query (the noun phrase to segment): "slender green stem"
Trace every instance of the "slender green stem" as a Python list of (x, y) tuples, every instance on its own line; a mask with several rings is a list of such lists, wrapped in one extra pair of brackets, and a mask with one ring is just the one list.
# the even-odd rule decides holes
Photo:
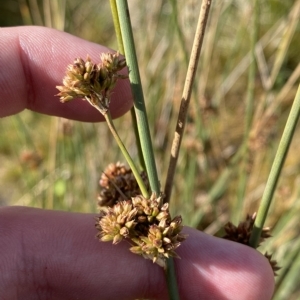
[(142, 194), (145, 198), (149, 198), (150, 196), (145, 185), (143, 180), (136, 166), (127, 150), (119, 136), (116, 130), (112, 120), (111, 115), (109, 111), (106, 112), (108, 113), (104, 114), (103, 114), (110, 130), (112, 133), (117, 143), (132, 171), (136, 179), (142, 193)]
[(117, 8), (116, 4), (116, 0), (110, 0), (110, 5), (113, 18), (114, 26), (117, 39), (119, 52), (122, 54), (124, 54), (124, 49), (122, 37), (120, 25)]
[(211, 5), (211, 0), (203, 0), (202, 3), (193, 45), (188, 69), (181, 102), (174, 138), (172, 144), (171, 153), (166, 182), (165, 189), (165, 197), (164, 201), (169, 202), (173, 185), (174, 176), (177, 163), (179, 155), (179, 152), (183, 135), (186, 121), (187, 114), (191, 96), (192, 88), (195, 77), (197, 67), (204, 37), (205, 30), (208, 17), (209, 10)]
[[(119, 19), (117, 10), (116, 1), (117, 0), (110, 0), (110, 4), (113, 18), (114, 26), (117, 38), (119, 52), (124, 55), (124, 48)], [(141, 144), (138, 132), (137, 121), (135, 111), (133, 106), (130, 111), (131, 113), (132, 125), (133, 125), (137, 146), (138, 155), (140, 163), (140, 167), (144, 170), (146, 169), (143, 155), (142, 153)]]
[(300, 113), (300, 84), (287, 121), (273, 164), (269, 176), (262, 198), (261, 202), (254, 225), (254, 227), (250, 238), (249, 245), (254, 248), (257, 248), (261, 234), (268, 212), (276, 187), (279, 177), (281, 171), (293, 136), (295, 129)]
[[(136, 114), (138, 128), (142, 151), (151, 188), (153, 192), (160, 193), (160, 184), (158, 178), (154, 156), (151, 139), (146, 110), (138, 65), (130, 18), (127, 0), (117, 0), (117, 6), (125, 52), (126, 61), (129, 69), (129, 77), (134, 99), (134, 106)], [(169, 258), (167, 262), (166, 278), (169, 292), (169, 296), (171, 300), (179, 300), (179, 296), (173, 259)]]
[(140, 138), (139, 137), (139, 133), (138, 128), (136, 115), (134, 107), (132, 107), (130, 111), (131, 115), (132, 123), (136, 140), (138, 156), (139, 158), (140, 167), (144, 172), (146, 169), (146, 167), (143, 155)]
[(169, 293), (169, 299), (172, 300), (180, 300), (179, 294), (177, 286), (176, 274), (175, 270), (174, 261), (172, 258), (168, 258), (170, 259), (167, 259), (167, 267), (165, 271), (167, 280), (167, 284)]
[(117, 0), (117, 7), (121, 29), (127, 65), (129, 69), (129, 77), (133, 94), (134, 102), (139, 134), (141, 141), (141, 146), (145, 162), (147, 172), (151, 188), (153, 192), (160, 193), (160, 186), (158, 178), (154, 156), (151, 139), (146, 110), (138, 65), (130, 18), (127, 0)]

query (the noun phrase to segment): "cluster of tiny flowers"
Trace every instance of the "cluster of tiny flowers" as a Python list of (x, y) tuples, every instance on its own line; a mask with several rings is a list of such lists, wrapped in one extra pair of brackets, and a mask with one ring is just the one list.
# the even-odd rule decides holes
[[(236, 226), (230, 222), (229, 221), (226, 225), (225, 223), (224, 229), (226, 233), (223, 237), (225, 239), (229, 240), (249, 246), (249, 242), (251, 234), (253, 230), (254, 223), (256, 218), (256, 213), (252, 214), (254, 215), (247, 215), (245, 221), (240, 222), (238, 226)], [(277, 274), (277, 272), (280, 268), (277, 264), (276, 260), (272, 260), (272, 255), (267, 253), (263, 254), (268, 260), (273, 270), (275, 277)], [(269, 227), (264, 227), (262, 231), (261, 236), (259, 241), (259, 245), (271, 236)]]
[(170, 257), (178, 257), (175, 251), (186, 238), (186, 235), (181, 233), (182, 227), (182, 220), (180, 216), (171, 219), (168, 203), (161, 205), (162, 199), (153, 194), (149, 200), (140, 195), (134, 197), (129, 200), (119, 202), (112, 207), (103, 207), (97, 220), (96, 227), (99, 230), (98, 237), (101, 241), (111, 241), (116, 244), (125, 239), (131, 243), (130, 252), (141, 255), (145, 258), (150, 259), (162, 267), (166, 268), (166, 259)]
[(118, 72), (123, 69), (126, 65), (125, 59), (120, 57), (118, 53), (102, 53), (100, 56), (101, 62), (98, 64), (94, 64), (88, 55), (86, 61), (80, 58), (76, 58), (73, 64), (68, 65), (66, 74), (63, 80), (63, 86), (58, 86), (56, 87), (60, 92), (56, 95), (60, 97), (60, 101), (64, 103), (76, 98), (82, 98), (86, 100), (91, 104), (100, 110), (101, 113), (106, 113), (109, 107), (111, 90), (113, 89), (116, 83), (119, 78), (125, 78), (127, 77), (118, 73)]
[[(141, 194), (140, 189), (131, 169), (127, 167), (121, 161), (116, 163), (111, 163), (106, 167), (101, 176), (99, 183), (100, 188), (100, 192), (98, 198), (98, 204), (100, 207), (107, 206), (111, 207), (118, 202), (123, 200), (130, 199), (135, 196)], [(140, 174), (148, 191), (150, 190), (150, 186), (146, 172), (142, 171)]]
[[(222, 238), (226, 239), (237, 242), (242, 244), (249, 245), (249, 242), (251, 234), (253, 230), (254, 223), (256, 218), (256, 213), (252, 214), (254, 215), (247, 215), (245, 221), (240, 222), (238, 226), (236, 226), (230, 222), (229, 221), (226, 225), (225, 223), (224, 229), (226, 233)], [(271, 237), (270, 231), (270, 227), (264, 227), (262, 231), (259, 243), (259, 245), (266, 239), (270, 237)]]

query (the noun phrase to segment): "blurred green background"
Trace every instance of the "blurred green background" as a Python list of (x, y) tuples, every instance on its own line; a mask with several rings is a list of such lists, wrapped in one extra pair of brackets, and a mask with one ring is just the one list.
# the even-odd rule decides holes
[[(210, 234), (221, 236), (225, 222), (231, 221), (237, 224), (248, 214), (257, 210), (285, 123), (299, 83), (300, 69), (299, 59), (300, 37), (300, 0), (259, 0), (259, 12), (253, 11), (253, 1), (213, 1), (202, 52), (177, 171), (171, 203), (173, 213), (182, 215), (185, 224), (197, 227)], [(18, 115), (0, 120), (0, 205), (25, 205), (53, 209), (87, 212), (97, 212), (96, 201), (101, 173), (110, 162), (124, 161), (104, 123), (98, 124), (81, 123), (25, 111)], [(129, 0), (130, 10), (141, 74), (161, 184), (164, 184), (185, 75), (201, 2), (194, 0), (145, 1)], [(300, 288), (298, 276), (300, 269), (300, 198), (300, 158), (299, 154), (300, 134), (298, 126), (282, 173), (266, 225), (271, 226), (273, 236), (259, 249), (273, 253), (282, 268), (276, 277), (277, 287), (274, 299), (300, 299)], [(100, 43), (116, 49), (117, 45), (108, 1), (51, 0), (1, 0), (0, 5), (0, 26), (38, 25), (56, 28), (94, 42)], [(249, 136), (245, 134), (248, 70), (251, 62), (250, 49), (250, 37), (253, 30), (252, 19), (257, 12), (258, 20), (258, 36), (255, 49), (257, 70), (255, 80), (252, 120)], [(129, 113), (116, 121), (116, 127), (133, 157), (138, 160)], [(246, 152), (240, 151), (245, 144), (245, 136), (248, 142)]]

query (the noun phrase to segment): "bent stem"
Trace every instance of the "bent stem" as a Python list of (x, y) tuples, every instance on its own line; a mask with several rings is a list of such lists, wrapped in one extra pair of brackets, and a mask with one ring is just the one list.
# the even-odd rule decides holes
[(109, 110), (104, 110), (94, 103), (87, 97), (85, 99), (103, 115), (110, 130), (118, 145), (120, 149), (131, 169), (135, 178), (136, 178), (138, 184), (140, 189), (143, 196), (148, 199), (150, 196), (142, 178), (134, 162), (131, 157), (122, 141), (119, 136), (115, 127)]
[(150, 196), (145, 185), (143, 180), (136, 166), (127, 150), (119, 136), (113, 123), (110, 112), (108, 110), (107, 113), (103, 114), (108, 126), (125, 158), (131, 169), (140, 188), (141, 192), (144, 197), (148, 199)]
[(295, 129), (300, 113), (300, 84), (293, 104), (285, 127), (282, 136), (267, 182), (262, 198), (254, 225), (253, 230), (250, 237), (249, 244), (252, 248), (257, 248), (263, 227), (269, 210), (279, 177), (281, 171), (293, 136)]

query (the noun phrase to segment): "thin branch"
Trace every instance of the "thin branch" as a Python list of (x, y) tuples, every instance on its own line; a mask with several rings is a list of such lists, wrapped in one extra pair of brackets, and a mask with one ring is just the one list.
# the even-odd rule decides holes
[[(124, 45), (123, 42), (120, 23), (118, 15), (116, 0), (110, 0), (111, 11), (112, 13), (114, 25), (115, 30), (118, 44), (118, 48), (119, 52), (123, 55), (125, 55)], [(138, 131), (137, 120), (134, 107), (132, 107), (130, 111), (131, 115), (132, 123), (136, 140), (138, 155), (140, 163), (140, 167), (144, 170), (146, 170), (145, 162), (144, 159), (141, 146), (141, 143)]]
[(175, 133), (172, 145), (167, 177), (165, 188), (165, 196), (164, 201), (169, 202), (171, 194), (173, 183), (174, 176), (179, 154), (182, 139), (186, 121), (187, 114), (191, 96), (192, 88), (195, 76), (201, 50), (203, 42), (206, 25), (211, 4), (212, 0), (203, 0), (202, 3), (195, 36), (191, 55), (187, 73), (180, 107)]
[(292, 139), (300, 113), (300, 84), (298, 90), (293, 103), (280, 143), (270, 172), (264, 192), (262, 198), (260, 206), (255, 221), (253, 230), (249, 241), (249, 245), (254, 248), (257, 248), (261, 234), (273, 197), (277, 184), (288, 150), (291, 143)]
[(160, 192), (160, 185), (157, 172), (153, 149), (150, 132), (147, 116), (146, 109), (142, 87), (138, 65), (137, 57), (135, 47), (128, 6), (127, 0), (116, 0), (117, 8), (121, 30), (126, 60), (129, 71), (129, 76), (133, 97), (140, 140), (147, 173), (152, 192), (156, 192), (157, 196)]

